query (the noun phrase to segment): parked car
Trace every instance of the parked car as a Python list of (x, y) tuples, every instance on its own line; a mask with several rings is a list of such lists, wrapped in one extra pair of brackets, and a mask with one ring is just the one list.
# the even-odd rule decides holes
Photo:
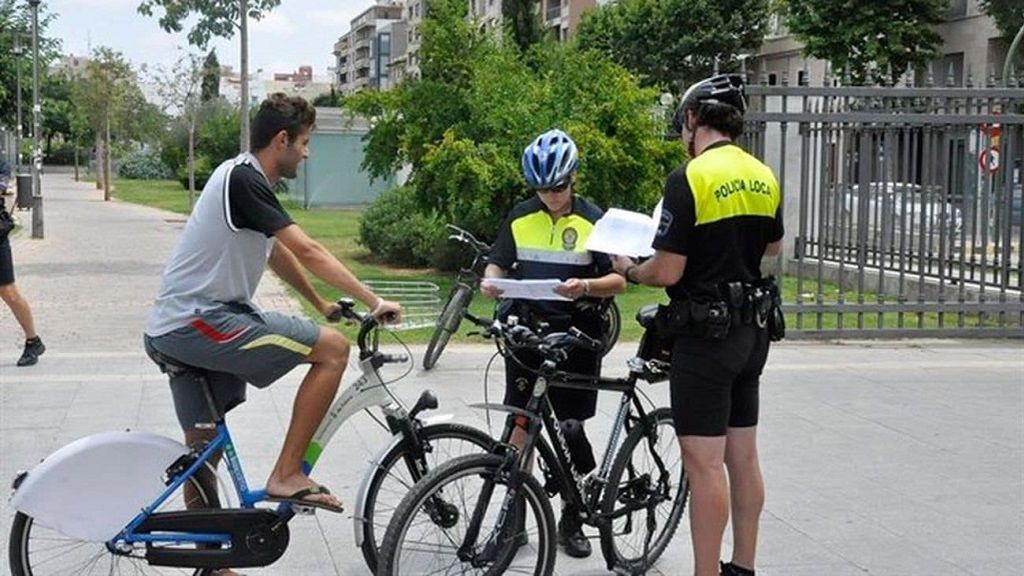
[(843, 213), (842, 220), (836, 224), (844, 223), (850, 229), (854, 241), (858, 239), (863, 226), (867, 227), (867, 242), (870, 247), (900, 249), (901, 238), (906, 249), (921, 248), (938, 251), (944, 235), (948, 250), (958, 242), (963, 225), (962, 211), (949, 197), (941, 187), (901, 182), (870, 182), (863, 191), (857, 183), (846, 187), (838, 199), (841, 203)]

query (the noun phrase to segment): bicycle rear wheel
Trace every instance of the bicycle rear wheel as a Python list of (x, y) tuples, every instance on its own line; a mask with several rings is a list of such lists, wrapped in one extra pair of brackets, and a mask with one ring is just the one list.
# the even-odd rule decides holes
[[(380, 544), (389, 522), (396, 512), (397, 506), (421, 477), (415, 476), (404, 459), (410, 450), (404, 440), (386, 454), (372, 471), (373, 476), (369, 482), (364, 512), (362, 550), (365, 561), (371, 573), (376, 573)], [(430, 449), (425, 455), (428, 472), (436, 468), (443, 463), (460, 456), (473, 453), (484, 453), (490, 450), (494, 443), (493, 439), (481, 430), (460, 424), (444, 423), (424, 427), (420, 432), (420, 438)]]
[[(399, 506), (388, 528), (381, 549), (379, 576), (405, 576), (411, 574), (466, 574), (495, 576), (506, 573), (548, 576), (553, 573), (556, 552), (555, 523), (549, 499), (535, 478), (519, 470), (520, 489), (513, 508), (517, 510), (501, 529), (497, 529), (499, 514), (509, 494), (507, 480), (501, 473), (503, 457), (491, 454), (478, 454), (457, 458), (432, 471), (415, 485)], [(470, 545), (465, 543), (471, 519), (478, 507), (482, 515), (477, 536)]]
[[(648, 415), (645, 422), (634, 427), (623, 442), (611, 469), (603, 497), (601, 511), (606, 515), (629, 508), (633, 509), (603, 526), (601, 530), (602, 553), (607, 561), (625, 574), (644, 574), (657, 560), (664, 551), (679, 525), (688, 495), (688, 481), (676, 437), (671, 411), (667, 408), (660, 408)], [(660, 460), (667, 475), (663, 477), (662, 470), (655, 459), (655, 454)]]
[[(210, 576), (214, 571), (210, 569), (180, 568), (149, 565), (145, 559), (146, 549), (145, 544), (136, 544), (127, 549), (115, 552), (110, 550), (105, 543), (84, 541), (69, 537), (35, 522), (32, 517), (18, 511), (12, 524), (9, 546), (9, 562), (13, 576), (70, 576), (92, 574), (127, 574), (147, 576)], [(214, 473), (193, 475), (157, 512), (167, 512), (194, 507), (219, 508)], [(184, 485), (190, 485), (192, 493), (186, 502)]]
[(602, 329), (603, 343), (602, 356), (606, 355), (612, 350), (620, 335), (621, 329), (621, 313), (617, 303), (613, 300), (604, 313), (602, 317)]
[(445, 306), (439, 315), (434, 332), (428, 345), (423, 361), (423, 369), (430, 370), (436, 363), (452, 335), (457, 331), (463, 317), (463, 313), (468, 306), (472, 297), (471, 287), (461, 284), (456, 287)]

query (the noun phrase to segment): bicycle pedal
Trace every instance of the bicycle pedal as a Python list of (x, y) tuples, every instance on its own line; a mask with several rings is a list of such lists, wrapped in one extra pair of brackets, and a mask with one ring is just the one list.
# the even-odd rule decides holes
[(315, 515), (316, 507), (310, 506), (306, 506), (298, 504), (293, 504), (291, 507), (296, 515), (301, 515), (310, 516)]

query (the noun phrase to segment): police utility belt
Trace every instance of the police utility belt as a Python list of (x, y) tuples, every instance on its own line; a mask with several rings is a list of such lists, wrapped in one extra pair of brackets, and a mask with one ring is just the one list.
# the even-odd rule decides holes
[(691, 300), (674, 300), (668, 305), (660, 305), (655, 321), (660, 333), (672, 335), (688, 335), (703, 339), (724, 340), (734, 325), (753, 325), (767, 330), (770, 340), (777, 341), (785, 337), (785, 322), (781, 307), (781, 297), (777, 281), (772, 275), (754, 283), (732, 282), (719, 286), (721, 299), (708, 302), (698, 302)]

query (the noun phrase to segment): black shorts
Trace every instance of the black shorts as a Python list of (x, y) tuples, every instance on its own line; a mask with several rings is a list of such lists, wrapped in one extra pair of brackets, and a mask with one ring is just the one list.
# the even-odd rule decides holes
[[(592, 417), (596, 414), (597, 390), (563, 388), (554, 383), (548, 389), (547, 395), (558, 420), (574, 419), (582, 421)], [(510, 360), (506, 360), (506, 388), (504, 404), (524, 408), (530, 398), (537, 375), (535, 369), (541, 364), (541, 357), (527, 352), (517, 352), (517, 357), (527, 366), (535, 370), (524, 368)], [(574, 350), (569, 353), (569, 358), (558, 366), (559, 371), (600, 377), (602, 357), (600, 353), (580, 350)], [(573, 325), (592, 337), (598, 337), (601, 330), (601, 317), (578, 316), (573, 319)], [(559, 326), (554, 328), (560, 330), (568, 327)]]
[(728, 427), (749, 427), (757, 425), (759, 406), (759, 379), (767, 358), (769, 342), (766, 330), (750, 325), (732, 327), (726, 339), (719, 341), (697, 338), (686, 335), (677, 337), (674, 344), (671, 368), (671, 402), (676, 433), (680, 436), (725, 436)]
[(14, 283), (15, 280), (11, 247), (8, 235), (3, 235), (0, 239), (0, 286), (3, 286)]

